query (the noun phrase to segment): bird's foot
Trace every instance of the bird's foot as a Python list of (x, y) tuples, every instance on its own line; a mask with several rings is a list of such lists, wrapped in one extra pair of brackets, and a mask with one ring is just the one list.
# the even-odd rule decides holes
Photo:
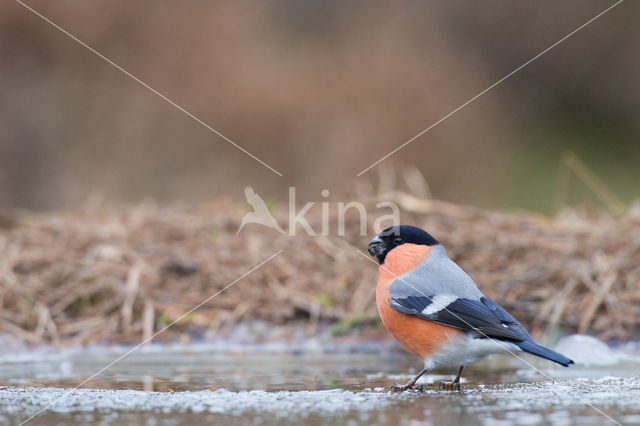
[(404, 385), (401, 385), (397, 383), (394, 383), (389, 389), (393, 392), (403, 392), (409, 390), (414, 390), (419, 392), (423, 392), (427, 390), (427, 388), (425, 385), (412, 383), (408, 383)]
[(439, 389), (442, 390), (454, 391), (455, 390), (460, 391), (461, 389), (460, 382), (448, 381), (441, 381), (439, 384)]

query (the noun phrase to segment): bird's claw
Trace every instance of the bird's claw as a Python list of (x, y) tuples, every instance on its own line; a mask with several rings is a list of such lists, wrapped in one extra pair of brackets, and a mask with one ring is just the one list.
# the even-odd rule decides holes
[(427, 386), (420, 384), (409, 384), (401, 385), (397, 383), (395, 383), (390, 387), (390, 391), (395, 392), (403, 392), (408, 390), (412, 390), (420, 392), (423, 392), (427, 390)]
[(441, 381), (439, 384), (439, 389), (441, 390), (456, 391), (460, 391), (461, 389), (460, 382), (445, 381)]

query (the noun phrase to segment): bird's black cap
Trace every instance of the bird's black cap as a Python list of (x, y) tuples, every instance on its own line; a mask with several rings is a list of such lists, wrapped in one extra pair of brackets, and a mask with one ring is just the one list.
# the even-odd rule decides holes
[(390, 227), (384, 230), (370, 242), (368, 250), (371, 255), (376, 257), (381, 265), (383, 263), (387, 253), (397, 246), (407, 243), (431, 246), (440, 244), (435, 238), (425, 231), (416, 227), (408, 225), (399, 225)]

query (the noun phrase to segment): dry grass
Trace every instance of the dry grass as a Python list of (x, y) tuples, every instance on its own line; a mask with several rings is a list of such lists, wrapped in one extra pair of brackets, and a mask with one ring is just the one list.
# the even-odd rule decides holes
[[(251, 224), (236, 237), (235, 233), (246, 207), (217, 201), (193, 208), (161, 207), (148, 203), (125, 209), (87, 207), (74, 211), (43, 214), (22, 213), (0, 219), (0, 331), (15, 334), (30, 342), (79, 343), (102, 340), (141, 340), (210, 296), (280, 249), (284, 252), (172, 327), (163, 337), (183, 337), (227, 332), (238, 321), (260, 319), (276, 325), (306, 322), (308, 333), (314, 333), (320, 321), (372, 323), (375, 316), (374, 292), (377, 267), (356, 251), (365, 249), (369, 236), (314, 238), (301, 234), (294, 238)], [(402, 206), (402, 221), (429, 229), (448, 249), (451, 256), (476, 280), (487, 295), (502, 304), (538, 335), (552, 336), (559, 331), (591, 333), (607, 340), (637, 338), (640, 327), (636, 318), (640, 317), (640, 219), (631, 214), (619, 218), (602, 213), (566, 212), (553, 219), (527, 214), (511, 214), (485, 211), (436, 201), (425, 201), (397, 192), (389, 196)], [(347, 229), (357, 232), (359, 224), (356, 216), (347, 219)], [(315, 229), (321, 229), (318, 214), (308, 216)]]

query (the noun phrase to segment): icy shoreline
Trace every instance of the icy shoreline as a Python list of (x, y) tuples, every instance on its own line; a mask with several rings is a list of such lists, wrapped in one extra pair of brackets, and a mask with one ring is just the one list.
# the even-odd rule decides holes
[(454, 399), (469, 410), (480, 413), (502, 412), (506, 411), (589, 408), (591, 404), (603, 409), (637, 410), (640, 399), (640, 377), (606, 377), (598, 379), (580, 378), (557, 382), (524, 383), (483, 386), (466, 389), (461, 393), (430, 390), (423, 393), (409, 392), (400, 394), (381, 389), (357, 392), (339, 389), (312, 391), (287, 391), (269, 392), (261, 390), (234, 392), (223, 389), (192, 392), (150, 392), (133, 390), (81, 389), (18, 387), (0, 387), (0, 413), (7, 415), (32, 415), (42, 410), (57, 413), (155, 412), (162, 413), (212, 413), (230, 415), (240, 415), (246, 413), (256, 413), (280, 416), (307, 416), (314, 413), (330, 416), (351, 411), (376, 411), (405, 400), (435, 399), (450, 400)]

